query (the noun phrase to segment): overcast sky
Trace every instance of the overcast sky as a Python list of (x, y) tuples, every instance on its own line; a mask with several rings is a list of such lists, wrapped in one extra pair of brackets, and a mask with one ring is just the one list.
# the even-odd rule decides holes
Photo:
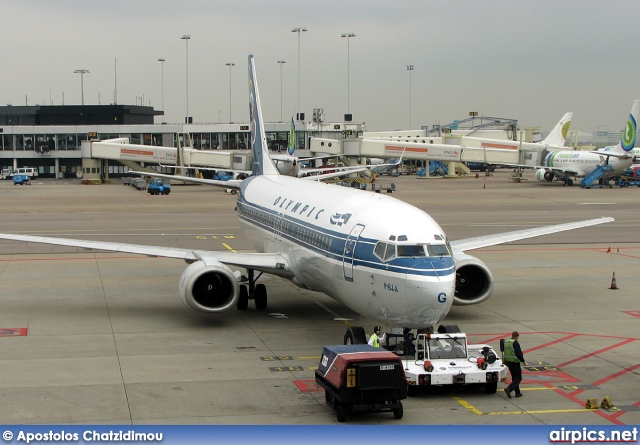
[[(164, 76), (164, 109), (166, 122), (182, 122), (186, 113), (187, 42), (180, 37), (188, 34), (189, 112), (196, 122), (247, 122), (248, 116), (247, 55), (254, 54), (265, 121), (278, 121), (282, 117), (289, 120), (298, 96), (298, 34), (291, 29), (304, 26), (308, 31), (300, 34), (300, 109), (309, 118), (314, 108), (323, 108), (327, 121), (340, 121), (348, 111), (371, 131), (417, 128), (466, 118), (471, 110), (483, 115), (517, 119), (521, 127), (538, 126), (548, 132), (567, 110), (574, 112), (571, 130), (591, 131), (601, 125), (622, 129), (634, 99), (640, 98), (640, 60), (636, 36), (640, 11), (639, 0), (537, 0), (533, 1), (423, 0), (326, 0), (322, 2), (299, 0), (0, 0), (2, 52), (0, 103), (16, 105), (81, 104), (81, 76), (73, 71), (84, 68), (84, 104), (113, 103), (117, 78), (117, 104), (142, 104), (162, 109), (162, 80)], [(354, 33), (356, 37), (340, 38), (343, 33)]]

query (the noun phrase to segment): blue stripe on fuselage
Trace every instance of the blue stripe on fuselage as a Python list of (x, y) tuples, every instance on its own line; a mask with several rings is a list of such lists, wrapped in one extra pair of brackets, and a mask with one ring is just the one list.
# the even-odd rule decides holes
[[(330, 230), (272, 210), (247, 201), (242, 192), (238, 199), (238, 216), (243, 221), (274, 235), (274, 227), (278, 227), (278, 235), (294, 244), (307, 248), (317, 254), (339, 262), (343, 261), (345, 244), (349, 234)], [(372, 252), (378, 240), (360, 237), (354, 252), (353, 265), (383, 270), (393, 273), (400, 273), (412, 275), (435, 276), (449, 275), (455, 271), (455, 261), (451, 256), (433, 257), (401, 257), (384, 262)]]

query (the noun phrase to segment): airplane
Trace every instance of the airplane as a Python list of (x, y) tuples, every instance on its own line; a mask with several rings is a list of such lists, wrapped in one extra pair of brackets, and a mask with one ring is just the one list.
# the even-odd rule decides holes
[[(0, 233), (0, 239), (49, 244), (179, 259), (188, 263), (178, 282), (179, 297), (186, 306), (196, 311), (219, 313), (235, 309), (246, 310), (251, 298), (258, 310), (267, 308), (267, 288), (258, 282), (262, 272), (284, 278), (304, 289), (322, 292), (360, 314), (384, 325), (410, 329), (430, 328), (445, 317), (453, 304), (469, 305), (485, 301), (493, 291), (493, 279), (489, 269), (482, 261), (464, 252), (469, 250), (614, 221), (609, 216), (600, 218), (453, 241), (449, 241), (441, 227), (424, 211), (392, 197), (279, 174), (268, 153), (253, 55), (248, 56), (251, 140), (253, 153), (252, 176), (238, 182), (221, 181), (220, 187), (237, 187), (237, 214), (244, 231), (257, 253), (200, 250)], [(243, 276), (237, 268), (247, 269), (247, 278)]]
[(619, 175), (631, 166), (635, 158), (633, 151), (636, 138), (637, 123), (640, 101), (636, 100), (633, 104), (620, 142), (614, 146), (595, 151), (586, 151), (566, 150), (543, 152), (543, 164), (537, 167), (535, 178), (540, 181), (550, 182), (557, 178), (562, 181), (564, 185), (573, 186), (573, 178), (584, 178), (599, 167), (608, 166), (609, 170), (606, 174), (606, 178)]

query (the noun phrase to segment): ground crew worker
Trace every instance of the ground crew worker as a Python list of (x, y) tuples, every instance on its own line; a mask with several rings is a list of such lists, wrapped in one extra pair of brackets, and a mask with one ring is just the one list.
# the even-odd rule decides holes
[(374, 330), (374, 332), (370, 337), (369, 341), (368, 342), (369, 345), (375, 347), (380, 347), (380, 344), (385, 342), (386, 338), (386, 332), (381, 336), (380, 337), (380, 333), (381, 329), (380, 326), (375, 326), (373, 330)]
[(505, 342), (504, 349), (504, 356), (503, 360), (505, 364), (509, 369), (512, 381), (504, 390), (508, 398), (511, 398), (511, 392), (515, 391), (515, 397), (521, 397), (522, 395), (519, 385), (522, 380), (522, 376), (521, 363), (526, 364), (520, 345), (518, 341), (519, 335), (518, 331), (513, 331), (510, 339)]

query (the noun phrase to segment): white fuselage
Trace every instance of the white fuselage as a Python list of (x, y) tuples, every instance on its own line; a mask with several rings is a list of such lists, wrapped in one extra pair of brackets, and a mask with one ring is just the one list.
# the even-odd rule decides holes
[[(258, 252), (278, 252), (287, 256), (295, 284), (306, 289), (323, 292), (362, 315), (392, 326), (416, 328), (434, 325), (447, 314), (453, 301), (455, 288), (455, 262), (450, 252), (444, 255), (408, 256), (407, 252), (418, 246), (433, 246), (437, 249), (448, 248), (444, 233), (437, 223), (425, 212), (391, 197), (314, 181), (305, 181), (285, 176), (265, 175), (250, 178), (243, 182), (238, 200), (238, 214), (246, 234)], [(385, 257), (385, 247), (398, 255)]]
[(547, 155), (544, 160), (544, 166), (551, 168), (560, 169), (569, 172), (574, 172), (576, 177), (584, 177), (594, 170), (597, 166), (609, 164), (612, 168), (611, 175), (618, 175), (632, 164), (632, 158), (620, 158), (612, 156), (606, 156), (604, 152), (600, 155), (593, 152), (581, 151), (561, 150), (563, 151), (552, 152)]

